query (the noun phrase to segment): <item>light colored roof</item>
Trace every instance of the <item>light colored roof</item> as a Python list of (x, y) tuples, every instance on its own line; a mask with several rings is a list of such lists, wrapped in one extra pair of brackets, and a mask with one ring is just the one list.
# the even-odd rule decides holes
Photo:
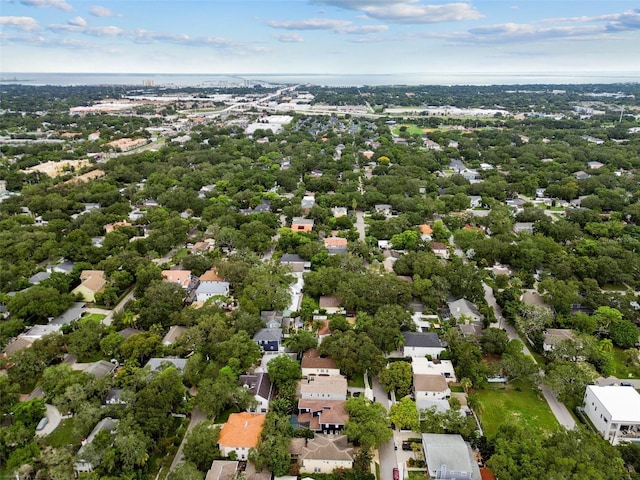
[(100, 292), (105, 286), (107, 282), (104, 275), (104, 271), (98, 270), (84, 270), (80, 277), (82, 281), (81, 286), (95, 293)]
[(294, 217), (292, 220), (292, 226), (295, 225), (308, 225), (313, 226), (314, 224), (314, 220), (301, 217)]
[(299, 387), (300, 395), (311, 394), (318, 394), (322, 393), (331, 394), (342, 394), (346, 395), (347, 389), (347, 382), (346, 378), (340, 375), (335, 375), (331, 376), (315, 376), (308, 379), (299, 381)]
[(464, 315), (474, 318), (474, 317), (483, 318), (475, 304), (463, 298), (452, 302), (448, 302), (449, 309), (453, 317), (457, 319)]
[(411, 359), (412, 369), (414, 374), (427, 374), (431, 375), (435, 374), (442, 375), (449, 373), (452, 379), (455, 379), (455, 371), (451, 361), (449, 360), (439, 360), (435, 362), (423, 357), (414, 357)]
[(314, 438), (309, 440), (306, 445), (301, 454), (302, 459), (350, 461), (353, 461), (353, 449), (349, 444), (346, 436), (344, 435), (337, 437), (321, 434), (317, 434)]
[(172, 326), (164, 337), (162, 341), (164, 345), (170, 345), (174, 343), (180, 336), (188, 330), (188, 328), (181, 326)]
[(94, 376), (98, 379), (102, 378), (111, 373), (115, 370), (116, 366), (113, 364), (105, 360), (101, 360), (87, 365), (87, 366), (83, 371), (90, 374)]
[(228, 289), (230, 285), (229, 282), (219, 281), (208, 281), (200, 283), (196, 290), (196, 294), (226, 295), (228, 293)]
[(209, 471), (207, 473), (205, 480), (232, 480), (234, 476), (238, 469), (239, 463), (238, 461), (219, 460), (214, 460)]
[(149, 366), (151, 371), (157, 370), (161, 367), (164, 362), (167, 362), (171, 364), (177, 369), (181, 372), (184, 371), (186, 364), (187, 360), (179, 358), (151, 358), (144, 367)]
[(2, 353), (5, 355), (11, 355), (25, 348), (30, 347), (35, 340), (34, 338), (28, 338), (19, 336), (5, 347)]
[(424, 452), (429, 472), (432, 475), (443, 467), (449, 472), (471, 472), (471, 479), (480, 479), (480, 475), (479, 468), (473, 457), (469, 447), (460, 435), (442, 434), (422, 434)]
[(221, 446), (234, 448), (235, 447), (242, 447), (251, 448), (257, 446), (266, 416), (262, 414), (244, 412), (230, 415), (228, 420), (221, 429), (218, 442)]
[(166, 281), (179, 284), (182, 286), (184, 285), (188, 286), (190, 282), (191, 278), (191, 270), (162, 270), (162, 275)]
[(334, 360), (329, 357), (322, 357), (316, 348), (313, 348), (306, 351), (303, 356), (301, 364), (302, 368), (312, 368), (333, 369), (337, 369), (337, 367)]
[(414, 374), (413, 379), (414, 387), (416, 391), (437, 392), (443, 392), (449, 389), (446, 379), (443, 375), (436, 374), (432, 375), (428, 374)]
[(544, 344), (551, 345), (556, 345), (566, 340), (575, 340), (575, 332), (570, 329), (555, 329), (549, 328), (544, 333)]
[(447, 250), (448, 248), (444, 243), (438, 242), (431, 242), (430, 244), (430, 248), (433, 250)]
[(281, 328), (262, 328), (254, 335), (253, 339), (256, 341), (274, 341), (281, 342), (282, 340), (283, 333)]
[(611, 423), (623, 422), (636, 423), (640, 423), (640, 394), (633, 387), (625, 386), (604, 386), (590, 385), (586, 388), (593, 393), (611, 415)]

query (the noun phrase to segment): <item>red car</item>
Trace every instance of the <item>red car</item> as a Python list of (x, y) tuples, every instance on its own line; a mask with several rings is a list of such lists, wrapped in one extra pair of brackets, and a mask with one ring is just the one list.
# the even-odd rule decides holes
[(393, 480), (399, 480), (399, 470), (398, 468), (394, 468), (393, 471)]

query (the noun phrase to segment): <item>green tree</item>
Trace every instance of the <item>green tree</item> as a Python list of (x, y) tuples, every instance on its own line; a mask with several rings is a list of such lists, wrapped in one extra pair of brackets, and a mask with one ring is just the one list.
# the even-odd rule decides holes
[(403, 429), (408, 429), (414, 431), (418, 431), (420, 427), (420, 423), (415, 401), (408, 397), (403, 397), (400, 401), (392, 405), (389, 412), (390, 421), (398, 428)]
[(316, 348), (318, 344), (318, 339), (314, 333), (306, 330), (300, 330), (285, 339), (284, 343), (289, 349), (291, 351), (295, 353), (300, 354), (312, 348)]
[(205, 421), (195, 426), (187, 435), (184, 447), (184, 455), (187, 461), (193, 464), (202, 472), (208, 471), (213, 461), (221, 457), (220, 451), (218, 447), (218, 440), (220, 431), (219, 427), (214, 426), (211, 422)]
[(294, 382), (302, 377), (300, 364), (296, 361), (285, 355), (281, 355), (269, 361), (267, 365), (267, 369), (270, 381), (278, 388), (285, 384)]
[(167, 480), (204, 480), (204, 474), (192, 463), (189, 462), (179, 463), (178, 467), (167, 476)]
[(625, 349), (632, 348), (638, 343), (639, 331), (635, 324), (626, 320), (621, 320), (615, 321), (609, 326), (609, 335), (614, 344), (619, 347)]
[(551, 387), (560, 400), (571, 405), (579, 405), (582, 400), (586, 386), (592, 383), (598, 376), (592, 366), (584, 362), (573, 362), (557, 360), (547, 365), (547, 369), (544, 381), (549, 387)]
[(410, 393), (413, 376), (412, 368), (410, 363), (402, 361), (390, 363), (389, 367), (382, 370), (379, 375), (379, 379), (380, 383), (387, 392), (395, 391), (397, 397), (400, 398), (404, 397)]
[(177, 284), (167, 282), (157, 281), (151, 284), (146, 290), (139, 302), (140, 306), (140, 312), (138, 317), (136, 323), (140, 328), (149, 330), (153, 325), (160, 325), (164, 327), (171, 325), (173, 316), (179, 312), (183, 306), (184, 290)]
[(385, 362), (382, 352), (377, 348), (366, 334), (352, 331), (337, 332), (327, 338), (320, 344), (319, 353), (322, 355), (328, 355), (335, 361), (337, 366), (348, 378), (352, 378), (356, 373), (363, 373), (367, 371), (372, 375), (376, 375), (384, 368)]
[(484, 353), (496, 354), (499, 355), (503, 354), (506, 349), (509, 339), (508, 334), (501, 329), (495, 328), (488, 328), (483, 330), (480, 342), (481, 347)]
[(349, 419), (345, 427), (345, 433), (349, 439), (365, 449), (376, 448), (381, 444), (386, 442), (392, 438), (393, 433), (390, 427), (390, 422), (386, 410), (381, 404), (372, 402), (364, 397), (355, 397), (347, 400), (345, 408), (349, 414)]

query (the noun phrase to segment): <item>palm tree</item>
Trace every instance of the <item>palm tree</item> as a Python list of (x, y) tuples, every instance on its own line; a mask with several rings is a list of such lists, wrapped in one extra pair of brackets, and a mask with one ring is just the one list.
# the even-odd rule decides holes
[(469, 378), (465, 377), (460, 380), (460, 384), (465, 392), (466, 393), (468, 393), (468, 391), (472, 386), (473, 385), (471, 380)]
[(599, 351), (604, 352), (609, 352), (613, 351), (613, 345), (612, 340), (608, 338), (603, 338), (605, 339), (600, 340), (598, 344), (598, 347)]

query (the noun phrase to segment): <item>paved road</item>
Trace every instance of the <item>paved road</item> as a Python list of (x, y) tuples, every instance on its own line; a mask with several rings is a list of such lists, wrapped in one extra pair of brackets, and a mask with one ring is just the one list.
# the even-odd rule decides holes
[[(392, 480), (392, 475), (393, 469), (399, 465), (394, 447), (394, 438), (378, 447), (378, 457), (380, 465), (381, 480)], [(375, 377), (369, 380), (371, 380), (372, 389), (375, 401), (383, 405), (388, 410), (390, 406), (387, 394), (379, 383)]]
[(607, 386), (617, 384), (619, 385), (621, 382), (630, 383), (636, 389), (640, 389), (640, 379), (620, 379), (616, 377), (612, 376), (606, 378), (600, 377), (596, 379), (596, 384), (602, 386)]
[(134, 298), (134, 289), (131, 290), (107, 315), (102, 321), (103, 324), (108, 326), (112, 324), (113, 319), (113, 315), (115, 312), (123, 309), (126, 303)]
[(183, 447), (188, 434), (196, 425), (206, 420), (206, 416), (197, 406), (192, 412), (191, 419), (179, 448), (171, 464), (169, 471), (170, 472), (177, 468), (178, 464), (183, 461)]
[(61, 414), (55, 406), (46, 403), (46, 417), (48, 421), (47, 425), (41, 430), (36, 432), (36, 436), (43, 437), (48, 435), (54, 431), (60, 423), (62, 419)]
[(355, 226), (359, 233), (359, 240), (364, 243), (366, 234), (365, 231), (364, 212), (360, 210), (356, 210), (356, 222)]
[[(550, 408), (560, 425), (572, 430), (575, 426), (575, 422), (566, 406), (557, 400), (550, 389), (546, 385), (542, 384), (541, 389), (542, 393)], [(511, 339), (517, 339), (522, 341), (514, 327), (504, 321), (500, 308), (497, 304), (492, 289), (487, 284), (483, 283), (485, 294), (485, 298), (489, 306), (493, 307), (499, 328), (503, 328)], [(535, 359), (523, 341), (523, 353)], [(544, 373), (541, 369), (540, 373), (543, 375)]]

